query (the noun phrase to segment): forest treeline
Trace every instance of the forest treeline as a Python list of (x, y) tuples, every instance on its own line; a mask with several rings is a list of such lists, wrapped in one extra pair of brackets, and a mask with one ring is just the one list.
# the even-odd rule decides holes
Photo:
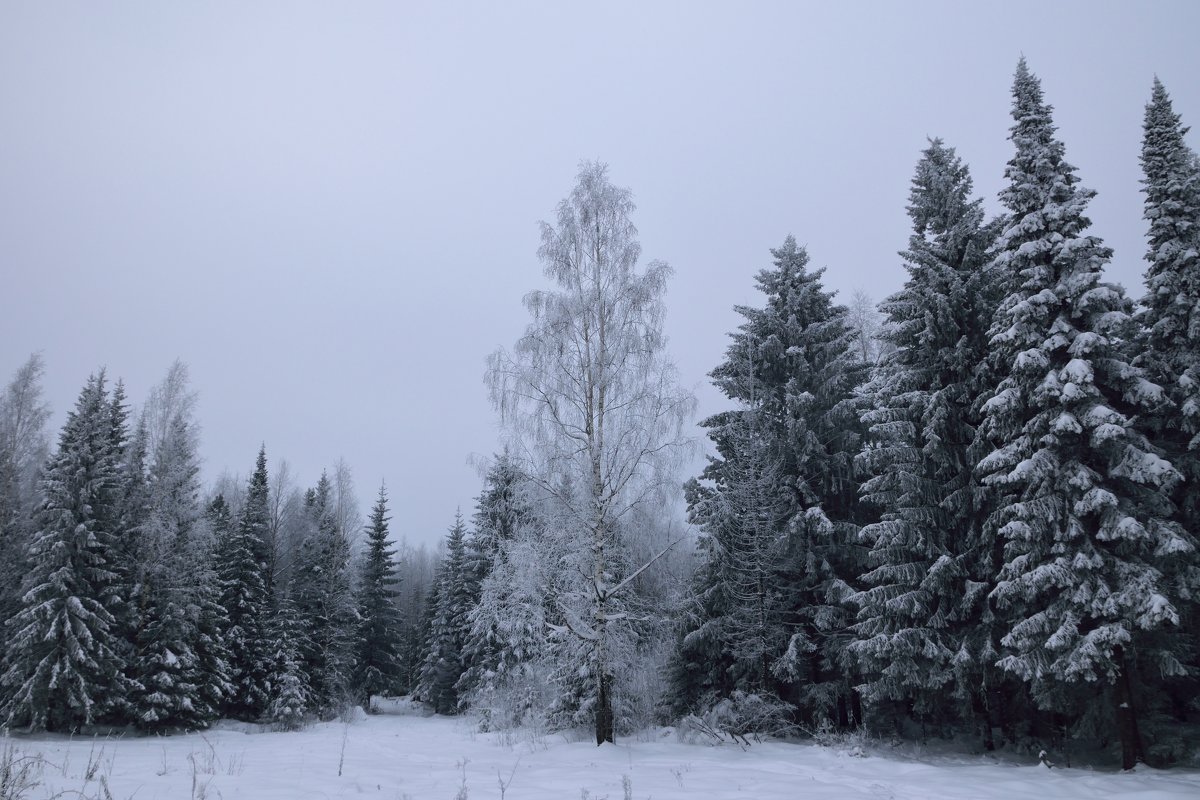
[(904, 287), (878, 306), (878, 318), (840, 304), (791, 235), (756, 278), (762, 304), (735, 309), (743, 319), (711, 377), (729, 405), (701, 422), (712, 447), (701, 475), (683, 480), (697, 447), (689, 431), (696, 401), (679, 386), (662, 329), (670, 267), (658, 261), (641, 268), (631, 193), (610, 183), (605, 165), (585, 163), (537, 251), (552, 287), (525, 296), (531, 322), (515, 344), (488, 357), (485, 381), (505, 436), (468, 518), (456, 515), (439, 556), (396, 545), (385, 488), (363, 523), (345, 465), (304, 492), (261, 451), (250, 479), (200, 486), (194, 398), (180, 364), (133, 415), (121, 385), (98, 373), (89, 379), (50, 453), (37, 355), (18, 372), (0, 403), (0, 614), (4, 618), (0, 721), (14, 728), (72, 730), (103, 723), (160, 731), (198, 729), (223, 716), (296, 727), (382, 695), (410, 694), (444, 714), (474, 713), (483, 727), (593, 728), (598, 744), (657, 721), (709, 736), (859, 729), (894, 737), (971, 736), (983, 746), (1119, 751), (1123, 767), (1190, 757), (1200, 714), (1200, 608), (1200, 164), (1163, 85), (1155, 80), (1144, 118), (1145, 295), (1136, 303), (1103, 273), (1113, 254), (1089, 229), (1090, 198), (1067, 157), (1038, 80), (1021, 60), (1013, 84), (1011, 143), (999, 216), (989, 217), (955, 149), (934, 138), (920, 156), (910, 188)]

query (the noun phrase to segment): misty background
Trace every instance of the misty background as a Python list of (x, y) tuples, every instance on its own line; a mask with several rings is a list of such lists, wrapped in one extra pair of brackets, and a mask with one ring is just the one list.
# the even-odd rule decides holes
[(991, 212), (1007, 159), (1011, 76), (1021, 53), (1040, 78), (1082, 183), (1100, 192), (1089, 208), (1094, 232), (1116, 251), (1109, 276), (1140, 297), (1145, 245), (1138, 166), (1143, 108), (1157, 73), (1186, 122), (1200, 122), (1199, 3), (1121, 2), (971, 4), (953, 3), (410, 3), (0, 4), (0, 372), (6, 380), (32, 350), (43, 351), (55, 431), (89, 373), (104, 365), (139, 403), (177, 357), (187, 363), (198, 391), (206, 482), (224, 470), (248, 475), (261, 442), (308, 486), (341, 456), (352, 467), (364, 507), (387, 479), (397, 533), (415, 544), (440, 539), (458, 506), (468, 509), (480, 483), (472, 458), (495, 450), (498, 435), (482, 378), (486, 354), (517, 339), (527, 321), (521, 295), (546, 285), (537, 257), (539, 219), (551, 220), (584, 158), (609, 162), (613, 183), (634, 189), (644, 257), (673, 265), (667, 328), (683, 383), (698, 389), (700, 419), (726, 405), (705, 380), (739, 321), (733, 305), (758, 303), (753, 278), (788, 233), (794, 233), (844, 302), (859, 288), (878, 301), (901, 285), (909, 177), (928, 136), (942, 136), (968, 163)]

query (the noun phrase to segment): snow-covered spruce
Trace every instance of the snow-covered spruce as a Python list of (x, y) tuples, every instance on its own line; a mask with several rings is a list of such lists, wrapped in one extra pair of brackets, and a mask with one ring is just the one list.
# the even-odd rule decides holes
[(463, 647), (469, 631), (470, 598), (468, 592), (468, 582), (465, 544), (466, 526), (460, 512), (456, 514), (454, 524), (450, 527), (446, 540), (446, 554), (439, 568), (431, 601), (432, 610), (425, 648), (425, 656), (415, 694), (441, 714), (456, 714), (459, 709), (458, 696), (456, 686), (463, 673)]
[(229, 653), (229, 679), (234, 688), (225, 706), (225, 713), (236, 718), (254, 721), (265, 711), (269, 698), (267, 679), (271, 669), (269, 647), (265, 633), (272, 603), (266, 584), (267, 558), (264, 537), (267, 526), (268, 481), (265, 448), (260, 448), (254, 472), (250, 479), (239, 519), (222, 532), (216, 543), (215, 566), (221, 588), (220, 603), (225, 612), (227, 626), (223, 632), (224, 644)]
[(740, 407), (703, 421), (719, 453), (689, 492), (689, 510), (708, 538), (697, 596), (701, 599), (683, 639), (674, 670), (676, 688), (684, 705), (707, 703), (736, 689), (767, 691), (801, 707), (807, 720), (830, 719), (843, 727), (862, 721), (845, 632), (853, 615), (847, 601), (862, 562), (855, 540), (861, 518), (853, 461), (863, 441), (852, 395), (866, 376), (867, 365), (857, 357), (846, 310), (821, 285), (822, 270), (807, 270), (808, 255), (790, 236), (773, 252), (774, 266), (759, 273), (756, 281), (767, 299), (764, 308), (736, 308), (746, 320), (735, 333), (725, 361), (711, 373), (715, 384)]
[(302, 666), (307, 676), (313, 710), (326, 719), (351, 701), (356, 638), (359, 619), (356, 602), (351, 587), (349, 541), (334, 512), (333, 486), (324, 472), (315, 488), (309, 493), (305, 503), (314, 525), (296, 555), (296, 569), (287, 589), (305, 632), (306, 645), (301, 649)]
[[(1141, 161), (1144, 173), (1145, 219), (1149, 225), (1145, 295), (1141, 302), (1139, 335), (1135, 340), (1135, 365), (1144, 368), (1149, 379), (1162, 386), (1171, 402), (1160, 406), (1142, 417), (1156, 444), (1182, 475), (1171, 495), (1188, 547), (1176, 546), (1173, 552), (1163, 554), (1161, 566), (1171, 587), (1181, 619), (1180, 630), (1170, 636), (1184, 638), (1169, 648), (1192, 656), (1185, 662), (1192, 675), (1200, 675), (1200, 565), (1195, 554), (1200, 533), (1200, 161), (1184, 139), (1188, 132), (1161, 82), (1156, 79), (1145, 112)], [(1175, 717), (1195, 693), (1194, 682), (1170, 686), (1168, 703)]]
[(10, 633), (0, 678), (6, 691), (5, 717), (8, 724), (32, 729), (71, 730), (96, 722), (121, 707), (131, 688), (123, 676), (126, 668), (114, 618), (107, 608), (117, 576), (111, 565), (113, 531), (111, 527), (120, 487), (114, 410), (121, 400), (110, 400), (103, 371), (88, 380), (60, 435), (57, 451), (48, 464), (40, 486), (43, 502), (31, 551), (31, 570), (25, 581), (20, 611), (7, 623)]
[[(1067, 163), (1039, 83), (1022, 59), (1015, 74), (1012, 138), (1016, 151), (1005, 172), (1009, 183), (999, 196), (1010, 216), (995, 245), (993, 267), (1004, 277), (1007, 292), (991, 328), (991, 342), (1008, 372), (985, 403), (983, 430), (996, 449), (980, 461), (978, 471), (1000, 496), (992, 524), (1005, 541), (1004, 563), (991, 596), (1003, 614), (1005, 653), (998, 664), (1028, 683), (1039, 706), (1083, 713), (1096, 685), (1103, 687), (1123, 745), (1123, 764), (1128, 769), (1142, 757), (1130, 674), (1149, 633), (1179, 623), (1175, 600), (1158, 567), (1160, 557), (1187, 545), (1170, 519), (1171, 509), (1163, 490), (1180, 478), (1176, 470), (1152, 448), (1136, 424), (1138, 415), (1163, 403), (1163, 391), (1123, 358), (1122, 342), (1128, 335), (1131, 306), (1119, 287), (1100, 280), (1111, 253), (1098, 238), (1085, 234), (1090, 223), (1083, 213), (1093, 193), (1080, 187), (1073, 167)], [(1161, 668), (1171, 669), (1170, 653), (1159, 653)]]
[(389, 540), (387, 495), (386, 487), (381, 485), (366, 533), (367, 547), (362, 563), (358, 594), (359, 625), (353, 683), (358, 701), (369, 711), (371, 696), (396, 693), (400, 679), (401, 623), (396, 601), (398, 579), (394, 561), (395, 551)]
[[(882, 335), (890, 350), (861, 391), (867, 405), (863, 418), (871, 433), (859, 461), (868, 476), (862, 487), (863, 498), (882, 513), (880, 520), (864, 527), (861, 535), (871, 546), (869, 568), (861, 578), (866, 587), (851, 599), (859, 607), (851, 648), (863, 672), (865, 699), (873, 706), (877, 723), (892, 709), (932, 721), (968, 716), (973, 707), (984, 717), (980, 726), (989, 750), (992, 746), (987, 692), (998, 646), (986, 600), (998, 567), (993, 558), (993, 534), (983, 526), (991, 503), (972, 471), (980, 456), (977, 429), (981, 415), (978, 397), (989, 380), (987, 330), (998, 301), (995, 272), (984, 269), (999, 223), (986, 221), (981, 200), (973, 198), (969, 168), (940, 140), (932, 140), (916, 166), (907, 209), (914, 225), (908, 248), (902, 255), (908, 275), (904, 287), (881, 305), (886, 316)], [(959, 702), (946, 702), (952, 692)]]
[(529, 708), (529, 695), (537, 690), (525, 684), (525, 678), (548, 649), (547, 608), (554, 605), (546, 589), (554, 583), (546, 573), (544, 528), (534, 508), (530, 484), (507, 451), (498, 454), (487, 471), (466, 542), (466, 569), (469, 597), (468, 628), (463, 646), (463, 672), (455, 686), (460, 708), (470, 707), (479, 715), (484, 728), (518, 725)]
[(285, 598), (279, 602), (272, 616), (268, 631), (270, 671), (267, 680), (268, 701), (264, 716), (265, 720), (281, 730), (297, 730), (305, 725), (313, 708), (311, 688), (303, 664), (303, 653), (311, 647), (311, 640), (306, 631), (304, 619), (292, 601)]

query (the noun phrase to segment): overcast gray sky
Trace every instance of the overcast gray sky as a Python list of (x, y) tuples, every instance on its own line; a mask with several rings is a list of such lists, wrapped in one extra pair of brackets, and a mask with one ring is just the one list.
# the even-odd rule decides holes
[(1071, 160), (1098, 195), (1091, 208), (1095, 232), (1116, 249), (1111, 275), (1140, 296), (1143, 244), (1138, 157), (1143, 107), (1157, 72), (1187, 122), (1200, 123), (1200, 2), (805, 3), (443, 2), (425, 3), (2, 3), (0, 11), (0, 370), (6, 380), (31, 350), (43, 350), (56, 427), (90, 371), (105, 364), (140, 401), (176, 357), (188, 362), (200, 398), (205, 474), (249, 471), (261, 440), (310, 484), (341, 455), (352, 465), (364, 504), (384, 477), (391, 488), (395, 530), (414, 542), (435, 540), (480, 487), (469, 457), (496, 448), (495, 421), (481, 379), (486, 354), (518, 337), (526, 320), (520, 296), (545, 283), (536, 256), (537, 226), (569, 191), (581, 158), (607, 160), (613, 181), (634, 190), (644, 254), (673, 264), (668, 330), (684, 382), (699, 387), (701, 416), (723, 407), (704, 376), (722, 357), (735, 303), (758, 303), (752, 278), (788, 233), (794, 233), (844, 298), (861, 286), (878, 300), (901, 285), (909, 178), (926, 136), (941, 136), (964, 156), (992, 209), (1007, 158), (1011, 75), (1022, 52), (1041, 79)]

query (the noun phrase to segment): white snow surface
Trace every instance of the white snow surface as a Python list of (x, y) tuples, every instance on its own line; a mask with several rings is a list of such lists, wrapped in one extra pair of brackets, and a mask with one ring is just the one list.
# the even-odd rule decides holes
[[(1132, 773), (1086, 769), (1046, 768), (1033, 757), (965, 755), (907, 745), (868, 744), (862, 757), (856, 747), (770, 742), (747, 747), (680, 743), (670, 729), (660, 729), (604, 747), (562, 736), (476, 734), (467, 720), (393, 713), (311, 726), (299, 732), (269, 732), (255, 726), (227, 723), (205, 733), (165, 737), (71, 738), (57, 735), (15, 736), (9, 741), (26, 755), (40, 754), (46, 761), (40, 784), (27, 797), (105, 797), (101, 779), (115, 800), (187, 799), (299, 800), (350, 797), (400, 800), (501, 798), (497, 775), (506, 782), (506, 800), (619, 800), (624, 797), (623, 778), (628, 777), (634, 800), (681, 798), (806, 799), (979, 800), (1025, 798), (1060, 800), (1064, 798), (1159, 800), (1200, 797), (1200, 769), (1181, 768), (1165, 771), (1141, 767)], [(99, 764), (90, 781), (85, 778), (90, 762)], [(337, 775), (344, 740), (342, 776)]]

